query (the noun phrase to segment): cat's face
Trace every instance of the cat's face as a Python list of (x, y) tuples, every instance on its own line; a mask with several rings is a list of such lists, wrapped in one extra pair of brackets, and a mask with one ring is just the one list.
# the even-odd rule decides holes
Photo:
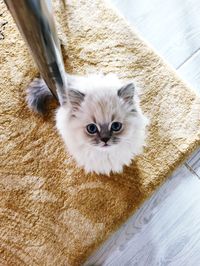
[(56, 122), (57, 128), (65, 143), (69, 152), (80, 166), (84, 168), (88, 172), (94, 172), (108, 175), (111, 171), (116, 172), (121, 172), (124, 165), (129, 165), (134, 157), (142, 152), (145, 141), (145, 130), (147, 123), (147, 119), (142, 113), (140, 106), (138, 97), (133, 84), (131, 83), (124, 86), (117, 77), (108, 75), (100, 76), (93, 75), (88, 77), (68, 77), (67, 102), (58, 108), (56, 116)]
[(134, 85), (131, 83), (117, 90), (113, 91), (104, 91), (94, 95), (84, 94), (76, 90), (69, 90), (69, 98), (71, 105), (71, 114), (70, 122), (75, 134), (77, 135), (77, 142), (83, 143), (103, 150), (107, 150), (120, 144), (123, 142), (127, 144), (129, 140), (128, 137), (133, 130), (133, 122), (137, 111), (134, 105)]

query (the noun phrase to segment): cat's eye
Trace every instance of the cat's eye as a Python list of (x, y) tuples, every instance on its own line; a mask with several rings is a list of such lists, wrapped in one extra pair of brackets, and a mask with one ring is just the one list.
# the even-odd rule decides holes
[(121, 130), (122, 126), (122, 123), (118, 122), (113, 122), (111, 125), (111, 130), (116, 132)]
[(89, 124), (86, 126), (86, 128), (88, 133), (91, 134), (96, 134), (98, 130), (97, 126), (93, 123)]

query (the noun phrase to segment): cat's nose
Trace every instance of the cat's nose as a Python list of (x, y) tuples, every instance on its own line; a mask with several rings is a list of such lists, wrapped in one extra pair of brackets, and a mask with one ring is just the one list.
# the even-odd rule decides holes
[(100, 139), (102, 140), (101, 141), (105, 142), (106, 144), (110, 138), (108, 137), (104, 137)]

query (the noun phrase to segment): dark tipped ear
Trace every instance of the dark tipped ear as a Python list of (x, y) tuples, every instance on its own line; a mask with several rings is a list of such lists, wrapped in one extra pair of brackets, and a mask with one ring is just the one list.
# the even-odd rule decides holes
[(118, 90), (118, 96), (123, 99), (126, 103), (133, 104), (134, 93), (135, 91), (135, 87), (133, 83), (129, 83)]
[(68, 92), (68, 98), (70, 103), (71, 103), (73, 110), (75, 110), (79, 109), (80, 106), (83, 100), (84, 100), (85, 94), (84, 94), (77, 90), (71, 89), (69, 89)]

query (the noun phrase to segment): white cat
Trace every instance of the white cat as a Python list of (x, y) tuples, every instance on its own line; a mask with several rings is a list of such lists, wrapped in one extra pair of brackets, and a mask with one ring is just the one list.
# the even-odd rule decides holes
[[(145, 143), (146, 127), (148, 120), (143, 114), (139, 104), (139, 100), (134, 83), (124, 84), (114, 74), (103, 75), (98, 75), (78, 76), (66, 75), (68, 82), (68, 88), (66, 94), (67, 101), (56, 110), (56, 126), (66, 145), (69, 152), (75, 159), (78, 165), (84, 168), (86, 172), (95, 172), (99, 174), (110, 174), (110, 172), (122, 172), (124, 165), (129, 165), (136, 155), (141, 154)], [(37, 79), (31, 85), (28, 90), (28, 103), (30, 107), (36, 111), (43, 112), (48, 98), (52, 96), (48, 88), (42, 79)]]

